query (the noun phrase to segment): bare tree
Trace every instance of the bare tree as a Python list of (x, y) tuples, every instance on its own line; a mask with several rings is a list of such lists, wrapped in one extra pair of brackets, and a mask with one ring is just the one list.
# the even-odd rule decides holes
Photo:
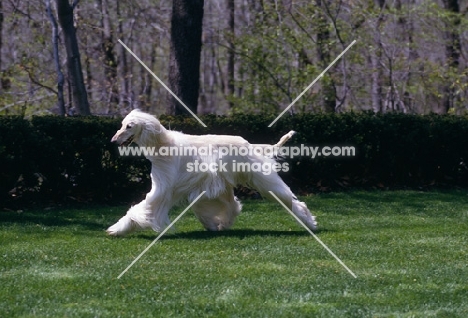
[[(169, 68), (169, 85), (172, 91), (196, 114), (199, 91), (200, 60), (202, 41), (201, 42), (204, 0), (173, 0), (172, 16), (171, 23), (171, 34)], [(186, 114), (187, 110), (183, 106), (178, 103), (176, 99), (170, 96), (169, 101), (169, 111), (174, 114)]]
[(383, 78), (382, 69), (382, 42), (381, 38), (382, 30), (382, 26), (384, 19), (384, 11), (385, 0), (374, 0), (375, 4), (378, 8), (379, 12), (375, 24), (375, 48), (373, 52), (370, 52), (370, 57), (372, 70), (371, 77), (371, 98), (372, 108), (374, 112), (380, 112), (383, 110), (382, 99), (382, 76)]
[[(228, 22), (230, 35), (228, 56), (227, 77), (227, 93), (232, 96), (233, 96), (235, 92), (235, 88), (234, 84), (235, 80), (235, 40), (234, 42), (235, 36), (235, 0), (227, 0), (229, 16)], [(234, 107), (233, 102), (229, 102), (229, 106), (230, 108)]]
[(73, 104), (79, 115), (90, 115), (90, 112), (86, 89), (84, 83), (80, 56), (74, 23), (74, 18), (73, 13), (75, 8), (79, 1), (80, 0), (76, 0), (70, 5), (69, 0), (56, 0), (58, 19), (64, 35), (64, 39), (67, 56), (67, 63), (69, 86), (71, 92)]
[[(460, 25), (461, 21), (459, 16), (460, 12), (460, 6), (458, 0), (443, 0), (444, 6), (446, 10), (448, 10), (449, 14), (453, 14), (453, 16), (449, 16), (449, 21), (447, 27), (447, 36), (446, 53), (449, 67), (453, 70), (458, 71), (461, 49), (460, 37), (458, 29)], [(454, 88), (450, 82), (444, 88), (444, 93), (443, 104), (444, 112), (448, 112), (450, 108), (454, 107), (455, 96), (455, 92)]]
[[(2, 37), (3, 25), (3, 9), (2, 0), (0, 0), (0, 81), (2, 80), (2, 45), (3, 41)], [(2, 86), (0, 82), (0, 92), (2, 91)]]
[[(119, 66), (118, 70), (119, 76), (121, 80), (120, 86), (119, 105), (119, 110), (127, 110), (129, 103), (129, 97), (128, 99), (130, 87), (129, 72), (129, 68), (127, 58), (127, 53), (125, 48), (120, 44), (119, 59)], [(124, 34), (124, 28), (123, 23), (121, 17), (118, 20), (118, 36), (121, 40), (125, 41)], [(119, 1), (116, 1), (116, 13), (119, 18), (121, 14), (121, 10), (120, 6)]]
[[(293, 106), (297, 112), (363, 110), (427, 113), (466, 112), (468, 96), (466, 27), (468, 23), (467, 1), (455, 0), (335, 0), (292, 1), (288, 0), (227, 0), (206, 2), (182, 0), (168, 1), (125, 1), (95, 0), (89, 1), (65, 0), (24, 1), (0, 0), (0, 65), (1, 75), (0, 114), (47, 114), (51, 104), (56, 106), (59, 88), (57, 81), (57, 60), (64, 74), (63, 90), (65, 110), (72, 106), (80, 114), (80, 99), (88, 98), (92, 113), (125, 113), (137, 106), (156, 113), (168, 112), (167, 103), (155, 103), (150, 101), (165, 99), (167, 93), (116, 40), (122, 40), (190, 106), (199, 113), (276, 112), (289, 103), (354, 39), (359, 40), (318, 83)], [(45, 10), (48, 1), (58, 25), (59, 40), (55, 44), (49, 39), (55, 28)], [(73, 50), (69, 34), (76, 33), (84, 70), (75, 77), (80, 58)], [(62, 30), (63, 17), (59, 21), (57, 9), (68, 14), (67, 27)], [(88, 94), (76, 95), (82, 80)], [(200, 41), (198, 26), (203, 19), (203, 36)], [(172, 113), (180, 105), (171, 98)], [(171, 32), (171, 13), (174, 9), (173, 28)], [(199, 67), (198, 51), (203, 42)], [(54, 51), (61, 54), (59, 60), (52, 55)], [(196, 104), (198, 89), (200, 94)]]
[[(318, 8), (317, 29), (317, 51), (320, 63), (324, 69), (331, 61), (329, 44), (330, 42), (330, 33), (328, 23), (325, 14), (322, 12), (326, 10), (326, 4), (320, 0), (316, 0), (316, 4)], [(335, 112), (336, 104), (336, 90), (334, 81), (330, 75), (326, 74), (322, 80), (321, 84), (323, 89), (323, 107), (325, 112)], [(324, 2), (329, 0), (322, 0), (324, 1)]]
[(110, 16), (109, 18), (108, 0), (97, 0), (97, 5), (101, 13), (101, 46), (103, 54), (105, 76), (106, 80), (105, 86), (108, 92), (108, 113), (114, 113), (116, 109), (111, 109), (117, 106), (118, 102), (117, 67), (116, 57), (114, 51), (114, 44)]
[[(151, 102), (151, 98), (153, 82), (153, 76), (140, 64), (140, 77), (143, 82), (139, 94), (139, 101), (141, 104), (140, 108), (146, 111), (150, 111)], [(150, 51), (150, 62), (148, 66), (151, 70), (155, 68), (156, 60), (156, 44), (152, 43)]]
[(54, 15), (52, 11), (51, 6), (50, 0), (46, 0), (46, 8), (48, 16), (52, 26), (52, 36), (53, 54), (54, 62), (57, 74), (57, 103), (59, 114), (63, 116), (66, 114), (63, 89), (64, 85), (64, 76), (61, 67), (59, 57), (59, 48), (58, 44), (59, 40), (58, 29), (58, 25)]

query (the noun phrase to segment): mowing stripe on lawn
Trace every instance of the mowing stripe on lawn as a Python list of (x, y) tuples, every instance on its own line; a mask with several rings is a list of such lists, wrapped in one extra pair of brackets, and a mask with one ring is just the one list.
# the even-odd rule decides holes
[(173, 222), (168, 225), (152, 243), (138, 256), (135, 259), (116, 279), (120, 279), (137, 261), (155, 244), (172, 226), (194, 205), (206, 192), (207, 191), (203, 191), (197, 198), (195, 198), (193, 202), (189, 204)]
[(306, 230), (314, 237), (315, 241), (316, 240), (337, 260), (354, 278), (358, 278), (357, 277), (335, 254), (328, 247), (299, 219), (282, 201), (271, 191), (268, 192), (287, 210)]

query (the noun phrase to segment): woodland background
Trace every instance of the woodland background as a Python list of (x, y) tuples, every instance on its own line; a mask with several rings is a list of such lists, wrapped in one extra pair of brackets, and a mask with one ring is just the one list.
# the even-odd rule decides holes
[[(294, 105), (291, 112), (336, 112), (369, 110), (373, 112), (434, 113), (466, 114), (468, 86), (467, 70), (468, 2), (459, 0), (322, 0), (308, 1), (286, 0), (205, 0), (204, 4), (198, 106), (198, 114), (276, 113), (287, 106), (353, 40), (358, 41), (331, 70)], [(73, 14), (90, 112), (95, 115), (110, 115), (123, 114), (136, 107), (159, 115), (172, 112), (167, 105), (168, 93), (118, 42), (119, 38), (136, 53), (164, 82), (168, 81), (171, 19), (174, 1), (133, 1), (83, 0), (75, 3)], [(57, 105), (57, 78), (52, 41), (52, 26), (47, 7), (48, 3), (54, 16), (60, 1), (38, 1), (0, 0), (0, 114), (29, 116), (59, 112)], [(58, 60), (64, 72), (64, 102), (68, 115), (76, 114), (70, 91), (62, 29), (58, 28)]]

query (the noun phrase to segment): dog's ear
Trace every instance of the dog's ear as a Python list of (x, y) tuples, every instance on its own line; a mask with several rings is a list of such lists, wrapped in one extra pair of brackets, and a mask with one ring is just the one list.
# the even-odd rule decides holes
[(159, 135), (160, 135), (162, 131), (162, 127), (159, 121), (154, 118), (154, 120), (149, 121), (145, 121), (142, 123), (140, 128), (141, 130), (139, 141), (140, 141), (139, 145), (142, 146), (156, 146), (160, 143), (159, 140)]

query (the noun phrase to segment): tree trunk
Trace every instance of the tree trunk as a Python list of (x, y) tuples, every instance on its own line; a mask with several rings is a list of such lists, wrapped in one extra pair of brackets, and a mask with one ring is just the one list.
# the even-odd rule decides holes
[[(417, 52), (415, 48), (414, 35), (414, 20), (412, 15), (407, 15), (402, 12), (403, 8), (403, 0), (397, 0), (395, 4), (396, 9), (401, 12), (400, 16), (398, 20), (398, 24), (401, 29), (402, 34), (401, 39), (402, 43), (408, 43), (408, 55), (407, 61), (408, 65), (406, 78), (405, 91), (403, 92), (403, 96), (399, 103), (403, 106), (403, 110), (414, 112), (413, 97), (409, 91), (413, 83), (413, 75), (414, 73), (413, 68), (417, 68), (417, 63), (415, 63), (418, 57)], [(408, 5), (414, 5), (414, 1), (411, 0), (406, 3)]]
[(74, 23), (73, 11), (77, 3), (76, 0), (73, 5), (69, 4), (68, 0), (56, 0), (58, 19), (64, 35), (64, 39), (67, 56), (67, 63), (69, 86), (71, 87), (73, 102), (73, 106), (80, 115), (90, 115), (90, 111), (89, 106), (86, 89), (84, 83), (80, 56)]
[(3, 41), (2, 37), (3, 23), (3, 11), (2, 0), (0, 0), (0, 94), (2, 91), (2, 86), (1, 81), (3, 80), (2, 67), (2, 45)]
[[(129, 75), (129, 68), (127, 58), (127, 52), (125, 48), (120, 44), (119, 55), (119, 69), (118, 67), (120, 82), (120, 86), (119, 105), (118, 107), (120, 112), (123, 113), (129, 111), (129, 90), (130, 86)], [(118, 38), (125, 42), (127, 41), (124, 38), (123, 24), (122, 19), (118, 19)], [(121, 16), (119, 1), (116, 1), (116, 12), (117, 18)]]
[[(456, 15), (460, 14), (460, 6), (458, 0), (444, 0), (444, 6), (450, 13), (455, 15), (454, 17), (450, 17), (450, 21), (446, 28), (450, 31), (447, 31), (447, 34), (446, 54), (449, 66), (452, 71), (458, 71), (461, 49), (460, 37), (459, 33), (458, 28), (461, 22), (460, 17), (457, 16)], [(445, 113), (449, 111), (449, 109), (455, 107), (455, 88), (449, 83), (444, 87), (443, 110)]]
[(382, 112), (382, 86), (381, 82), (382, 78), (381, 66), (380, 64), (381, 56), (380, 47), (373, 52), (370, 52), (370, 56), (372, 69), (371, 78), (371, 96), (372, 110), (376, 113)]
[[(88, 96), (92, 101), (93, 99), (93, 82), (94, 84), (93, 71), (94, 71), (91, 64), (92, 58), (92, 53), (85, 49), (85, 55), (84, 59), (86, 74), (86, 88), (89, 93), (88, 92)], [(87, 38), (85, 36), (85, 43), (86, 41), (85, 47), (87, 48), (91, 47), (87, 44), (89, 43)]]
[[(151, 106), (152, 106), (152, 102), (153, 84), (153, 76), (147, 72), (146, 73), (146, 86), (147, 84), (146, 95), (147, 111), (149, 111)], [(151, 54), (151, 63), (150, 67), (154, 70), (156, 65), (156, 53), (157, 55), (156, 49), (156, 45), (152, 45)]]
[[(235, 46), (234, 42), (235, 38), (235, 4), (234, 0), (227, 0), (228, 9), (229, 13), (229, 18), (228, 22), (230, 33), (229, 45), (228, 54), (227, 79), (227, 92), (229, 96), (233, 96), (235, 93), (235, 88), (234, 84), (235, 80)], [(233, 108), (234, 104), (231, 100), (229, 103), (229, 108)]]
[(374, 52), (370, 52), (370, 56), (372, 69), (371, 80), (371, 96), (372, 108), (375, 113), (384, 111), (383, 106), (383, 102), (382, 98), (383, 93), (382, 88), (382, 80), (383, 76), (381, 62), (382, 64), (382, 53), (381, 30), (382, 24), (384, 20), (384, 16), (382, 10), (384, 9), (385, 1), (383, 0), (375, 0), (375, 5), (377, 5), (380, 11), (379, 15), (376, 22), (376, 33), (374, 41), (375, 45), (376, 44)]
[[(140, 77), (142, 80), (141, 89), (139, 95), (139, 99), (140, 109), (149, 112), (152, 105), (151, 98), (153, 82), (153, 76), (140, 64)], [(156, 59), (156, 51), (157, 43), (151, 44), (150, 59), (150, 63), (148, 67), (153, 70), (155, 69)], [(140, 56), (143, 56), (143, 49), (142, 47)]]
[(57, 99), (58, 97), (57, 104), (60, 116), (65, 116), (66, 113), (65, 106), (63, 89), (64, 85), (64, 76), (60, 64), (58, 43), (59, 38), (58, 31), (58, 25), (54, 15), (51, 8), (50, 0), (46, 0), (46, 10), (52, 25), (52, 34), (53, 54), (54, 62), (57, 74)]
[[(315, 0), (319, 11), (318, 20), (317, 44), (318, 56), (319, 60), (325, 69), (331, 61), (330, 58), (329, 46), (330, 38), (330, 33), (328, 28), (328, 24), (324, 15), (321, 10), (325, 10), (323, 9), (321, 0)], [(336, 88), (333, 80), (329, 73), (324, 75), (321, 81), (323, 101), (323, 107), (325, 112), (336, 112)]]
[[(199, 93), (200, 59), (202, 40), (201, 42), (204, 0), (173, 0), (171, 27), (170, 57), (169, 64), (169, 86), (176, 96), (181, 99), (184, 103), (193, 113), (197, 113), (197, 105)], [(169, 112), (173, 114), (186, 114), (190, 113), (172, 96), (169, 96)]]
[(101, 19), (101, 23), (102, 31), (101, 36), (102, 38), (101, 43), (104, 60), (104, 69), (106, 81), (105, 86), (108, 93), (108, 99), (109, 103), (108, 108), (108, 113), (114, 113), (118, 102), (117, 73), (117, 63), (114, 51), (114, 45), (111, 27), (111, 23), (108, 11), (108, 0), (97, 0), (97, 4), (102, 14)]

